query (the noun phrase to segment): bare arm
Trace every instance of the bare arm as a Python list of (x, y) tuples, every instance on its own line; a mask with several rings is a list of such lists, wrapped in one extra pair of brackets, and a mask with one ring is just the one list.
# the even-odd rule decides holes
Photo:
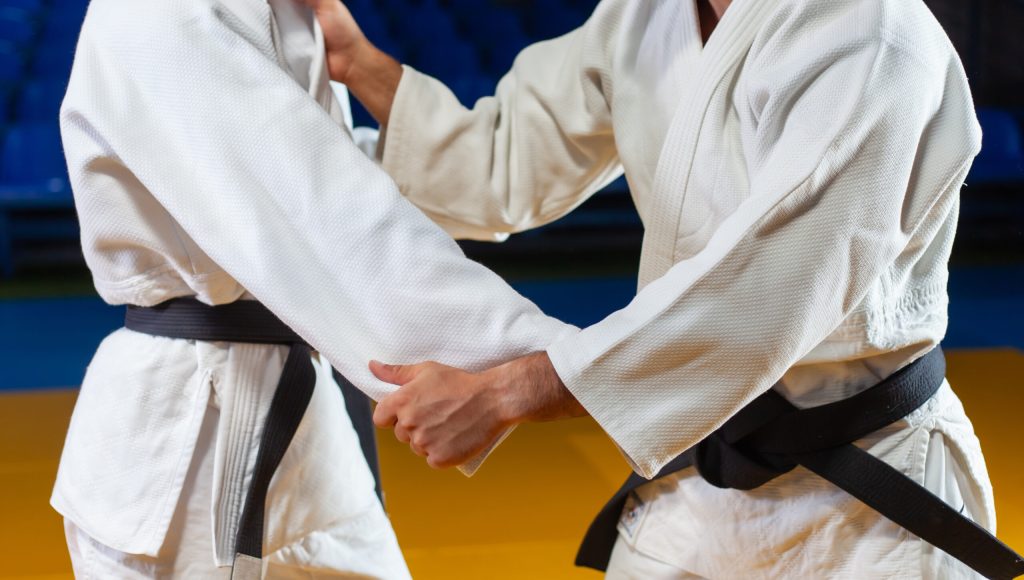
[(345, 5), (338, 0), (299, 0), (314, 9), (323, 30), (327, 54), (328, 69), (332, 80), (345, 84), (381, 125), (387, 125), (393, 103), (402, 75), (402, 67), (397, 61), (380, 50), (367, 39)]
[(302, 0), (315, 8), (324, 32), (332, 78), (345, 84), (387, 130), (382, 142), (383, 168), (396, 180), (403, 195), (456, 238), (503, 240), (508, 234), (539, 226), (565, 215), (622, 172), (611, 129), (611, 114), (603, 78), (613, 40), (596, 27), (594, 35), (581, 28), (562, 37), (528, 46), (519, 55), (514, 66), (498, 83), (494, 95), (482, 98), (467, 109), (441, 81), (398, 63), (371, 45), (345, 7), (335, 0)]

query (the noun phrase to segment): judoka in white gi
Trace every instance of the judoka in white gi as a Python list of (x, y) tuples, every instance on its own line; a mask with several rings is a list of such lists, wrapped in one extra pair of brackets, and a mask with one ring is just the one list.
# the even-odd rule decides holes
[[(404, 194), (456, 237), (493, 240), (556, 220), (624, 171), (645, 228), (637, 296), (626, 308), (532, 356), (477, 374), (433, 364), (374, 368), (376, 375), (405, 387), (379, 404), (375, 418), (435, 465), (457, 465), (515, 423), (582, 413), (582, 407), (601, 424), (637, 472), (648, 477), (770, 387), (802, 409), (849, 397), (887, 377), (939, 344), (947, 325), (947, 262), (956, 227), (959, 191), (981, 141), (962, 65), (940, 26), (920, 0), (603, 0), (581, 29), (525, 48), (491, 96), (466, 109), (443, 84), (372, 49), (344, 9), (322, 0), (317, 13), (324, 25), (332, 70), (387, 128), (381, 160)], [(963, 565), (801, 467), (749, 493), (711, 487), (691, 468), (642, 487), (621, 521), (608, 576), (637, 578), (947, 578), (973, 575)], [(946, 383), (928, 403), (897, 423), (857, 442), (990, 530), (996, 528), (992, 491), (978, 441), (956, 395)]]
[[(336, 368), (375, 398), (395, 389), (371, 376), (366, 364), (373, 356), (410, 363), (428, 358), (479, 370), (541, 349), (576, 330), (549, 318), (482, 267), (464, 258), (452, 239), (403, 198), (387, 175), (354, 144), (328, 80), (321, 32), (310, 9), (289, 0), (94, 0), (89, 8), (61, 116), (63, 138), (81, 226), (83, 249), (100, 295), (111, 304), (155, 305), (176, 297), (194, 296), (210, 305), (257, 298), (320, 351), (314, 360), (319, 375), (311, 404), (268, 490), (263, 570), (268, 578), (403, 578), (409, 575), (328, 366)], [(81, 578), (229, 578), (235, 532), (268, 408), (288, 347), (167, 339), (121, 329), (105, 339), (88, 370), (70, 426), (51, 503), (63, 515), (75, 573)]]

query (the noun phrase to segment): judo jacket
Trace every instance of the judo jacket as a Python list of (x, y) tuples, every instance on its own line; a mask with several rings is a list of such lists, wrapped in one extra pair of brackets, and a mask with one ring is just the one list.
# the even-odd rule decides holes
[[(257, 298), (318, 351), (320, 357), (375, 399), (395, 389), (375, 379), (366, 367), (371, 358), (398, 364), (433, 360), (477, 371), (544, 348), (577, 330), (548, 317), (489, 270), (465, 258), (453, 240), (404, 198), (384, 171), (360, 150), (343, 122), (343, 110), (329, 87), (321, 32), (311, 11), (292, 0), (93, 0), (86, 17), (60, 119), (69, 172), (82, 231), (82, 247), (97, 290), (107, 303), (149, 306), (187, 295), (212, 305)], [(247, 471), (254, 458), (259, 426), (283, 366), (283, 347), (171, 341), (122, 330), (105, 339), (87, 373), (68, 435), (52, 499), (55, 508), (91, 537), (120, 552), (157, 555), (177, 503), (209, 397), (222, 405), (213, 500), (219, 559), (230, 562), (233, 528)], [(373, 489), (365, 468), (320, 463), (310, 449), (308, 472), (281, 508), (302, 515), (276, 526), (273, 505), (268, 513), (270, 550), (318, 528), (353, 516), (373, 496), (328, 492), (332, 478), (351, 482), (353, 490)], [(358, 463), (357, 445), (345, 452)]]
[[(937, 346), (947, 329), (947, 263), (956, 228), (959, 193), (981, 139), (962, 65), (940, 26), (919, 0), (735, 0), (704, 44), (695, 3), (672, 0), (603, 0), (583, 27), (521, 51), (493, 95), (464, 105), (439, 81), (405, 66), (383, 142), (382, 163), (405, 195), (455, 236), (491, 241), (559, 219), (624, 172), (645, 230), (636, 298), (626, 307), (547, 348), (563, 382), (611, 437), (637, 472), (650, 478), (674, 457), (701, 441), (752, 400), (772, 387), (800, 409), (853, 397)], [(689, 469), (641, 488), (618, 529), (624, 542), (687, 577), (931, 577), (965, 570), (828, 483), (800, 468), (755, 491), (715, 489)], [(992, 492), (977, 439), (953, 391), (946, 385), (920, 411), (858, 443), (988, 528), (996, 527)]]

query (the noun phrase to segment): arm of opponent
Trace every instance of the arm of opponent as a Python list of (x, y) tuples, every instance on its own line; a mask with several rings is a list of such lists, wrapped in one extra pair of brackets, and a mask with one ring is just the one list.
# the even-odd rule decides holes
[[(74, 173), (129, 170), (213, 260), (308, 341), (355, 384), (376, 399), (394, 390), (371, 375), (366, 364), (373, 357), (401, 361), (435, 360), (478, 370), (542, 349), (576, 330), (546, 316), (485, 268), (465, 258), (453, 240), (402, 197), (388, 176), (356, 148), (349, 135), (275, 62), (268, 11), (265, 32), (245, 26), (216, 2), (144, 4), (128, 0), (99, 3), (92, 10), (114, 12), (94, 17), (108, 23), (103, 33), (82, 41), (79, 57), (106, 63), (102, 69), (102, 97), (63, 108), (62, 126), (84, 144), (70, 161)], [(132, 18), (140, 10), (167, 11), (158, 18)], [(139, 29), (136, 22), (161, 22), (160, 30)]]
[(383, 166), (398, 184), (402, 193), (455, 237), (489, 240), (504, 239), (508, 234), (552, 222), (574, 208), (622, 172), (613, 138), (609, 103), (603, 89), (604, 57), (594, 50), (583, 50), (591, 32), (585, 27), (564, 36), (527, 47), (519, 54), (513, 67), (498, 84), (495, 95), (478, 100), (470, 110), (463, 106), (452, 92), (439, 81), (394, 61), (367, 41), (344, 6), (336, 0), (302, 0), (316, 8), (325, 35), (332, 78), (344, 83), (386, 129), (383, 138)]
[[(953, 54), (928, 54), (882, 39), (853, 38), (838, 32), (827, 52), (779, 34), (778, 43), (793, 42), (789, 55), (821, 55), (811, 62), (793, 62), (777, 56), (757, 62), (748, 93), (762, 100), (758, 126), (747, 145), (751, 196), (729, 217), (699, 253), (662, 271), (626, 308), (548, 348), (549, 361), (530, 356), (478, 374), (444, 370), (444, 382), (422, 374), (424, 367), (375, 367), (379, 377), (407, 385), (383, 402), (381, 413), (415, 417), (428, 405), (473, 405), (468, 393), (497, 390), (501, 404), (495, 420), (512, 423), (567, 415), (558, 407), (569, 393), (604, 427), (639, 473), (651, 478), (670, 460), (711, 433), (738, 410), (776, 383), (784, 373), (838, 326), (901, 255), (916, 235), (929, 240), (955, 210), (959, 187), (981, 142), (969, 97), (952, 75), (960, 74)], [(431, 455), (445, 456), (444, 442), (457, 436), (426, 423), (424, 439), (437, 444)]]

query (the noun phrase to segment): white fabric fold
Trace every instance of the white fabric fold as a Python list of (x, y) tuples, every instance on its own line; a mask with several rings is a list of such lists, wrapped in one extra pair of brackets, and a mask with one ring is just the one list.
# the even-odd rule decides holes
[(637, 472), (650, 477), (670, 459), (708, 434), (748, 401), (773, 386), (799, 405), (828, 402), (864, 389), (939, 343), (945, 331), (947, 262), (955, 228), (960, 187), (981, 140), (962, 66), (941, 28), (921, 2), (741, 0), (732, 3), (704, 47), (692, 2), (603, 0), (585, 25), (564, 37), (526, 47), (492, 96), (466, 110), (441, 83), (406, 67), (387, 128), (383, 162), (406, 196), (452, 233), (483, 240), (547, 223), (575, 207), (622, 166), (646, 229), (638, 296), (626, 307), (594, 325), (553, 344), (548, 351), (563, 381), (622, 449)]
[[(292, 0), (159, 0), (92, 0), (80, 37), (75, 63), (61, 113), (61, 130), (82, 233), (83, 251), (101, 296), (109, 303), (151, 306), (179, 296), (193, 296), (210, 305), (257, 298), (301, 335), (354, 384), (376, 399), (396, 389), (375, 379), (366, 367), (371, 358), (398, 364), (434, 360), (469, 369), (481, 370), (544, 348), (577, 330), (545, 315), (493, 273), (465, 258), (453, 240), (400, 195), (394, 183), (354, 142), (327, 78), (322, 36), (310, 11)], [(230, 393), (218, 436), (215, 502), (219, 557), (226, 558), (238, 499), (240, 462), (254, 442), (266, 394), (247, 391), (280, 372), (280, 360), (262, 350), (247, 361), (203, 362), (192, 342), (159, 340), (120, 331), (107, 339), (90, 367), (69, 433), (52, 503), (81, 530), (109, 547), (129, 553), (157, 554), (165, 537), (198, 432), (204, 395), (218, 379), (216, 393)], [(311, 493), (301, 499), (316, 505), (323, 499)]]

